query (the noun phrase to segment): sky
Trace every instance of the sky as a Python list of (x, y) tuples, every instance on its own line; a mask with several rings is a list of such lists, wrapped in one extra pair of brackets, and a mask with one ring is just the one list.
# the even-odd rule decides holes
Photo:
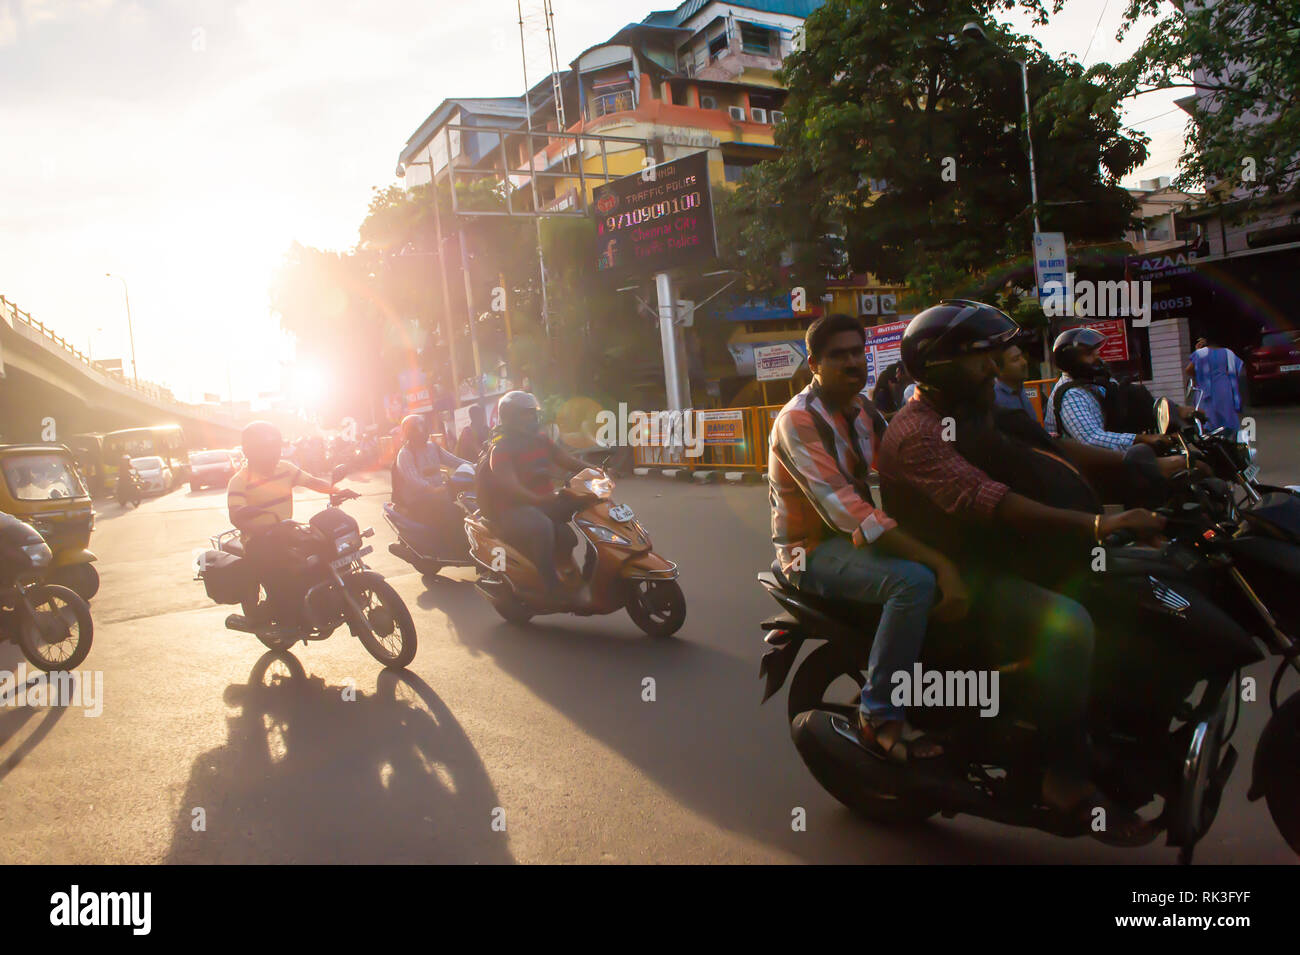
[[(0, 0), (0, 294), (97, 358), (131, 359), (123, 284), (128, 287), (138, 375), (171, 387), (179, 399), (198, 401), (206, 391), (241, 401), (280, 387), (280, 362), (293, 358), (292, 340), (280, 332), (269, 306), (270, 279), (291, 242), (341, 250), (353, 247), (373, 189), (393, 184), (397, 154), (417, 127), (445, 97), (518, 95), (523, 89), (516, 0), (55, 0)], [(1116, 61), (1132, 49), (1141, 31), (1115, 44), (1125, 0), (1073, 0), (1036, 38), (1049, 53)], [(667, 2), (634, 0), (552, 0), (561, 63)], [(1125, 116), (1152, 136), (1151, 161), (1125, 182), (1175, 173), (1185, 120), (1169, 92), (1138, 99)], [(541, 0), (523, 0), (529, 79), (535, 83), (548, 70)]]

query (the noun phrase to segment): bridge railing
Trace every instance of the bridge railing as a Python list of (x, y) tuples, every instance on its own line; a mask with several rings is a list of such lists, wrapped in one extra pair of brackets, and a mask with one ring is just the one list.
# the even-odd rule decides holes
[(198, 405), (187, 404), (176, 399), (170, 390), (152, 382), (138, 382), (119, 371), (104, 368), (66, 339), (0, 295), (0, 311), (11, 325), (21, 325), (42, 336), (46, 344), (64, 352), (66, 357), (85, 365), (87, 371), (94, 372), (122, 387), (136, 392), (157, 402), (171, 404), (188, 415), (211, 419), (221, 417), (213, 409)]

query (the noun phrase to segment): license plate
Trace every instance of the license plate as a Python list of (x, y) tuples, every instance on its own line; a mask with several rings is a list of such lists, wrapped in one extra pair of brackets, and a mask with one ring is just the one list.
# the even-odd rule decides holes
[(618, 504), (610, 508), (609, 513), (610, 518), (616, 521), (623, 522), (630, 522), (634, 517), (634, 512), (629, 506), (622, 504)]
[(1259, 466), (1254, 465), (1249, 465), (1243, 472), (1244, 477), (1249, 481), (1254, 482), (1257, 478), (1260, 472)]
[(331, 562), (330, 566), (335, 569), (340, 569), (347, 566), (373, 551), (372, 547), (368, 545), (357, 551), (339, 558)]
[(1300, 364), (1290, 364), (1288, 365), (1284, 365), (1279, 368), (1282, 373), (1286, 373), (1300, 371)]

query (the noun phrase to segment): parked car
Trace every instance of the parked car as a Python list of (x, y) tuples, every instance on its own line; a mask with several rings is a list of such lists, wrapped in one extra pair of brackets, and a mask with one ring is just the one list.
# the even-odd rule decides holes
[(1300, 390), (1300, 331), (1277, 331), (1265, 333), (1259, 346), (1251, 350), (1246, 358), (1245, 367), (1250, 402), (1254, 404), (1262, 399), (1276, 396), (1285, 391), (1293, 393)]
[(191, 470), (189, 484), (192, 492), (208, 486), (225, 488), (238, 469), (235, 463), (234, 452), (227, 450), (204, 450), (191, 453), (189, 459)]
[(175, 487), (175, 480), (172, 470), (165, 463), (161, 457), (155, 456), (147, 456), (131, 459), (131, 464), (136, 473), (141, 490), (148, 493), (168, 493)]

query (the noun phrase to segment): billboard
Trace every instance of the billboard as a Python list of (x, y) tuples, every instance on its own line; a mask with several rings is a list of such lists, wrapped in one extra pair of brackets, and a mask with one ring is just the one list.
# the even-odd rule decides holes
[(708, 151), (704, 151), (657, 165), (595, 188), (592, 206), (596, 224), (598, 268), (612, 276), (645, 275), (687, 265), (699, 266), (718, 255), (708, 174)]
[(866, 328), (867, 385), (865, 390), (869, 391), (875, 387), (876, 381), (886, 367), (900, 360), (900, 346), (903, 335), (910, 321), (910, 316), (905, 320)]

